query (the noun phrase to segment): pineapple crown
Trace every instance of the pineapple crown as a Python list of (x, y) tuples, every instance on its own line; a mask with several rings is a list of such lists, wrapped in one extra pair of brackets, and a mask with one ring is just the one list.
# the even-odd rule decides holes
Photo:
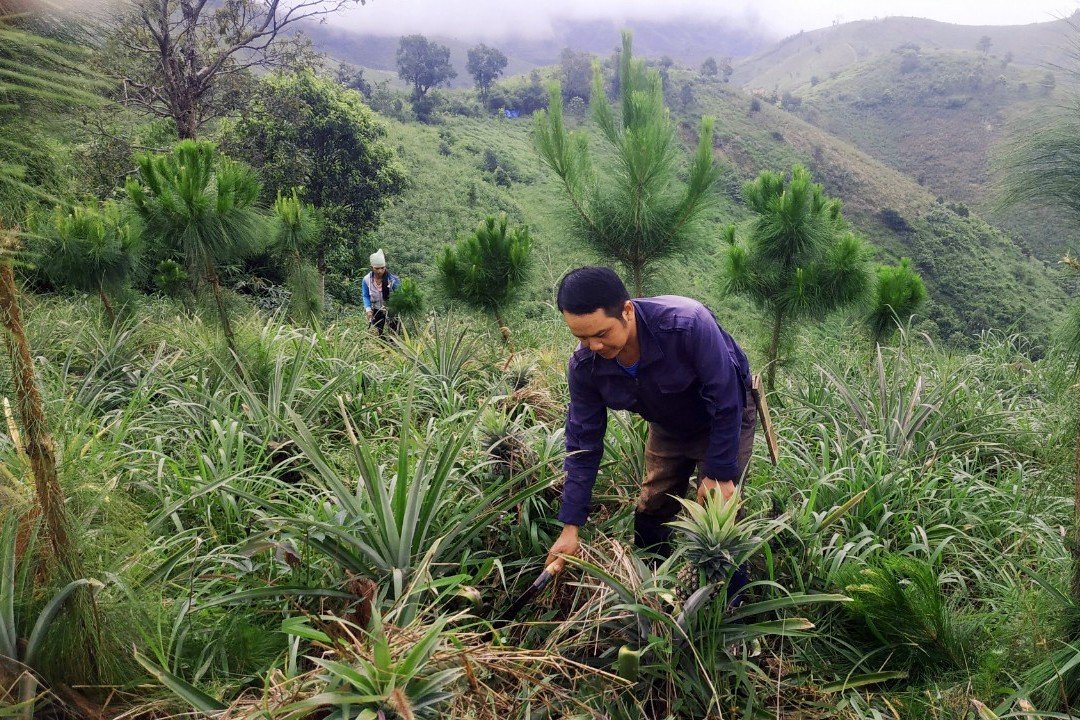
[(676, 497), (686, 514), (680, 519), (667, 524), (692, 542), (713, 545), (742, 539), (743, 533), (737, 523), (737, 514), (742, 504), (738, 489), (729, 498), (725, 498), (721, 492), (714, 490), (707, 493), (703, 504)]

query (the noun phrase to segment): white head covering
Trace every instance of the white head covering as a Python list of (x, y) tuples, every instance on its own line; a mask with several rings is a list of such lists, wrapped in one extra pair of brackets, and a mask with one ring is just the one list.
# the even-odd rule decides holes
[(385, 256), (383, 251), (380, 247), (376, 252), (371, 254), (369, 259), (371, 266), (377, 268), (386, 266)]

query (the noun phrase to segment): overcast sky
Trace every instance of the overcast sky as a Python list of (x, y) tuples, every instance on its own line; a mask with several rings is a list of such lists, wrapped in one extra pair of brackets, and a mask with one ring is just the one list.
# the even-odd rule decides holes
[(731, 19), (747, 24), (765, 26), (780, 36), (826, 26), (838, 19), (842, 22), (896, 15), (922, 17), (953, 23), (980, 25), (1023, 24), (1048, 21), (1069, 15), (1080, 6), (1080, 0), (839, 0), (812, 2), (805, 0), (587, 0), (368, 0), (367, 4), (334, 16), (328, 22), (364, 32), (393, 35), (411, 32), (467, 37), (507, 35), (544, 35), (550, 27), (550, 20), (560, 17), (625, 19), (629, 17), (702, 16)]

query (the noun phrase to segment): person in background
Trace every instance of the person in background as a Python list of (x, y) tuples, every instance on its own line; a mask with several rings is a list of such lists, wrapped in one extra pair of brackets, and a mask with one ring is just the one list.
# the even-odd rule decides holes
[[(620, 277), (608, 267), (584, 267), (569, 272), (558, 286), (557, 305), (568, 328), (579, 341), (568, 366), (569, 403), (566, 422), (565, 481), (559, 518), (564, 529), (552, 546), (546, 564), (561, 569), (565, 561), (560, 555), (578, 555), (578, 531), (589, 515), (592, 493), (603, 453), (608, 409), (629, 410), (649, 421), (645, 474), (634, 516), (634, 544), (665, 556), (671, 552), (669, 521), (675, 519), (681, 505), (672, 497), (686, 494), (694, 469), (698, 468), (698, 500), (711, 490), (730, 498), (747, 469), (753, 446), (757, 415), (751, 392), (751, 372), (745, 353), (705, 306), (690, 298), (675, 296), (631, 299)], [(745, 573), (737, 580), (739, 588), (745, 581)]]
[[(371, 271), (364, 276), (362, 283), (362, 300), (369, 323), (375, 328), (381, 337), (388, 321), (387, 304), (390, 296), (400, 285), (400, 278), (387, 270), (385, 255), (381, 248), (370, 255)], [(394, 324), (390, 321), (392, 330)]]

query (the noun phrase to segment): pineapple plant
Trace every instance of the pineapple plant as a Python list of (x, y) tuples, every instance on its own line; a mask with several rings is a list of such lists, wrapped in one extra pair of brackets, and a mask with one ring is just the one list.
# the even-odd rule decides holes
[(727, 500), (718, 490), (707, 493), (703, 504), (679, 498), (685, 512), (681, 518), (669, 523), (679, 539), (679, 550), (687, 563), (679, 570), (675, 592), (676, 600), (682, 605), (699, 588), (726, 582), (730, 573), (758, 543), (746, 525), (738, 522), (741, 502), (738, 490)]
[(537, 462), (537, 454), (529, 444), (522, 428), (509, 414), (490, 407), (482, 415), (478, 424), (481, 445), (492, 462), (492, 472), (495, 476), (505, 479), (530, 467)]
[(525, 390), (533, 381), (536, 370), (536, 366), (534, 363), (518, 360), (509, 364), (503, 374), (510, 393), (516, 393)]
[(502, 398), (501, 407), (516, 419), (526, 413), (532, 414), (536, 419), (544, 421), (553, 421), (563, 410), (562, 406), (554, 400), (548, 390), (535, 384), (538, 369), (534, 362), (517, 359), (503, 370), (503, 381), (506, 393)]

